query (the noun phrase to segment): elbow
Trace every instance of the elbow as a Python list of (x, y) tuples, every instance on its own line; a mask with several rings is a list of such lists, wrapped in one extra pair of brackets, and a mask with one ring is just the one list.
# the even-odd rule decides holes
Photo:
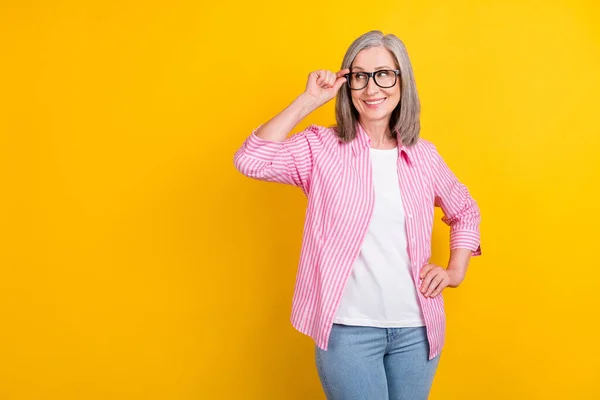
[(471, 208), (461, 210), (461, 211), (454, 215), (449, 216), (445, 216), (442, 218), (443, 222), (453, 228), (468, 227), (478, 227), (481, 219), (480, 213), (476, 206)]
[(466, 210), (452, 216), (446, 216), (442, 217), (442, 221), (449, 226), (453, 230), (459, 230), (478, 231), (481, 219), (480, 214), (478, 210)]
[(479, 225), (481, 219), (480, 210), (476, 201), (467, 193), (459, 207), (449, 207), (444, 204), (443, 203), (440, 198), (435, 199), (441, 204), (439, 204), (444, 210), (444, 216), (442, 220), (444, 223), (453, 228), (458, 228), (462, 226), (474, 227)]
[(243, 153), (243, 149), (240, 149), (234, 154), (233, 159), (233, 163), (234, 167), (236, 170), (244, 175), (246, 175), (246, 169), (245, 167), (246, 163), (244, 163), (243, 158), (244, 158)]
[(270, 173), (272, 162), (262, 161), (247, 155), (243, 149), (239, 149), (234, 155), (233, 162), (235, 169), (243, 175), (247, 177), (266, 181)]
[(239, 149), (235, 154), (233, 158), (233, 164), (235, 169), (240, 173), (245, 176), (250, 177), (256, 176), (257, 172), (257, 166), (253, 163), (251, 158), (247, 157), (244, 153), (243, 149)]

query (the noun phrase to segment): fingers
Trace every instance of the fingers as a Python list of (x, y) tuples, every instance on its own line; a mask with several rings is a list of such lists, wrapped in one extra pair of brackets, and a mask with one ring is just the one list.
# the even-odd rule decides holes
[(343, 69), (339, 71), (336, 74), (337, 78), (343, 77), (344, 75), (349, 73), (350, 71), (350, 69)]
[(420, 290), (423, 293), (424, 297), (434, 297), (438, 295), (447, 285), (448, 287), (449, 279), (446, 270), (440, 267), (433, 264), (426, 264), (422, 269), (420, 275), (421, 278), (424, 278), (421, 285)]
[(436, 267), (436, 265), (434, 264), (425, 264), (427, 265), (423, 266), (420, 272), (420, 278), (422, 278), (423, 279), (430, 270)]
[(335, 74), (331, 71), (325, 71), (325, 79), (323, 88), (332, 88), (335, 83), (336, 78)]
[(431, 282), (424, 295), (425, 297), (429, 297), (432, 296), (433, 292), (438, 290), (440, 286), (444, 279), (440, 274), (437, 274), (431, 281)]
[(316, 84), (320, 87), (321, 87), (325, 79), (325, 71), (321, 70), (317, 70), (319, 71), (314, 71), (314, 73), (316, 76)]
[(314, 96), (322, 99), (328, 101), (334, 97), (341, 87), (347, 80), (344, 75), (348, 73), (350, 69), (344, 69), (335, 73), (328, 70), (316, 70), (311, 72), (307, 83), (306, 90)]
[(337, 78), (333, 87), (335, 93), (336, 92), (339, 90), (339, 89), (347, 80), (344, 76)]
[(320, 70), (316, 71), (317, 78), (316, 82), (318, 86), (325, 89), (325, 88), (329, 88), (333, 82), (331, 82), (331, 71), (323, 70)]
[(343, 76), (350, 72), (350, 69), (342, 69), (335, 74), (336, 78), (335, 84), (333, 86), (335, 91), (337, 92), (342, 85), (347, 81), (347, 77)]
[(347, 80), (344, 76), (346, 74), (351, 70), (348, 69), (344, 69), (335, 73), (331, 71), (327, 70), (323, 70), (313, 71), (316, 75), (316, 84), (320, 87), (324, 89), (334, 88), (337, 89)]
[(328, 71), (328, 79), (327, 81), (328, 85), (330, 88), (334, 86), (335, 83), (337, 78), (335, 74), (331, 71)]
[(441, 293), (446, 286), (441, 283), (442, 284), (438, 285), (437, 289), (436, 289), (431, 293), (430, 297), (435, 297)]
[(427, 273), (427, 274), (423, 280), (420, 290), (422, 293), (426, 293), (426, 292), (429, 288), (431, 283), (435, 276), (435, 274), (433, 273)]

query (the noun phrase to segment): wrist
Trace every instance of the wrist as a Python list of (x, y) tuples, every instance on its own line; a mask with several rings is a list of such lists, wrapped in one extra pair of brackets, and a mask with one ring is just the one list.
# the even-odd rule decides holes
[(453, 266), (449, 266), (445, 269), (450, 279), (450, 281), (449, 286), (454, 288), (459, 286), (464, 279), (465, 278), (465, 274), (464, 273), (461, 269), (452, 267)]
[(298, 96), (296, 100), (306, 114), (307, 115), (318, 108), (319, 108), (318, 99), (312, 95), (306, 92), (304, 92)]

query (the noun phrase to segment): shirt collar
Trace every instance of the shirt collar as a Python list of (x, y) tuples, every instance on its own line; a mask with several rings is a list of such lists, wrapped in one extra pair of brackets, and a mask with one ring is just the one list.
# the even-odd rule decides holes
[[(371, 145), (371, 138), (363, 127), (357, 120), (355, 125), (357, 134), (355, 138), (352, 142), (352, 148), (355, 156), (359, 154), (359, 152), (366, 149), (370, 149)], [(399, 156), (401, 157), (402, 155), (406, 156), (407, 160), (412, 163), (410, 151), (410, 148), (406, 146), (400, 142), (398, 142), (399, 150)]]

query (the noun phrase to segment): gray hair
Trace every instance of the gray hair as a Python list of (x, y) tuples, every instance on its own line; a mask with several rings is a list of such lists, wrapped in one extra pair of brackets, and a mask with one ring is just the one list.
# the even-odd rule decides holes
[[(401, 95), (399, 103), (392, 113), (389, 123), (389, 127), (393, 137), (406, 146), (414, 145), (419, 138), (420, 126), (420, 105), (412, 68), (407, 51), (403, 43), (399, 38), (392, 34), (384, 35), (380, 30), (373, 30), (358, 37), (349, 47), (343, 59), (341, 69), (350, 69), (355, 58), (361, 50), (373, 47), (383, 47), (392, 53), (400, 73)], [(337, 93), (335, 110), (337, 126), (336, 135), (344, 142), (350, 142), (357, 136), (356, 123), (358, 119), (358, 112), (352, 102), (349, 85), (345, 84)]]

